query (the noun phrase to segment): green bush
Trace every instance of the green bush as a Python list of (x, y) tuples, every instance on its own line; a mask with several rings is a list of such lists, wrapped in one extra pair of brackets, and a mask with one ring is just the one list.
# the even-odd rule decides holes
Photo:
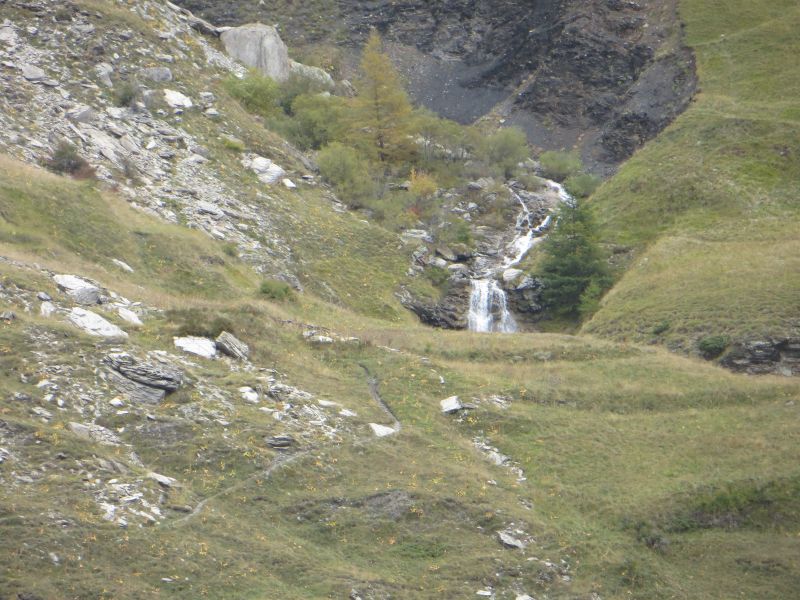
[(335, 188), (340, 198), (353, 208), (359, 208), (364, 206), (364, 200), (373, 193), (375, 187), (370, 174), (370, 164), (354, 149), (339, 143), (334, 142), (321, 150), (318, 155), (318, 164), (322, 177)]
[(341, 138), (345, 128), (345, 115), (347, 108), (343, 100), (338, 97), (316, 94), (314, 95), (299, 95), (293, 100), (291, 110), (295, 126), (289, 134), (292, 142), (303, 149), (318, 149)]
[(698, 348), (705, 359), (713, 359), (718, 357), (724, 352), (728, 345), (728, 340), (725, 336), (717, 335), (705, 337), (698, 342)]
[(431, 265), (425, 268), (424, 273), (425, 277), (436, 287), (441, 287), (447, 283), (450, 277), (450, 272), (446, 269), (433, 265)]
[(71, 175), (77, 179), (90, 179), (95, 177), (95, 170), (85, 159), (80, 156), (76, 147), (67, 141), (61, 141), (54, 151), (52, 156), (44, 162), (44, 166), (55, 173)]
[(269, 117), (278, 113), (281, 109), (280, 105), (281, 93), (280, 87), (274, 80), (255, 71), (251, 71), (245, 78), (239, 78), (232, 75), (224, 81), (224, 89), (232, 96), (249, 112), (265, 117)]
[(224, 331), (234, 334), (236, 333), (236, 327), (231, 319), (222, 315), (212, 314), (204, 310), (192, 308), (188, 309), (171, 310), (166, 313), (169, 320), (176, 324), (176, 334), (180, 336), (194, 336), (212, 338), (216, 338)]
[(116, 106), (121, 107), (133, 107), (140, 98), (141, 96), (141, 91), (137, 83), (131, 82), (121, 82), (116, 85), (113, 92), (113, 100)]
[(505, 177), (511, 177), (516, 169), (518, 164), (528, 158), (529, 154), (526, 135), (520, 130), (511, 128), (504, 128), (490, 135), (484, 140), (485, 159)]
[(245, 151), (246, 147), (243, 141), (233, 137), (225, 136), (222, 142), (224, 147), (232, 152), (241, 153)]
[(544, 177), (560, 182), (565, 180), (572, 175), (576, 174), (582, 170), (582, 162), (579, 156), (575, 153), (553, 151), (543, 152), (539, 159)]
[(473, 241), (472, 229), (468, 223), (462, 219), (456, 219), (439, 230), (437, 238), (441, 242), (447, 244), (461, 244), (472, 247)]
[(279, 91), (278, 103), (286, 115), (294, 115), (294, 109), (293, 105), (296, 99), (301, 96), (315, 96), (322, 97), (321, 93), (329, 90), (324, 84), (314, 79), (295, 74), (293, 74), (285, 82), (280, 85)]
[(570, 176), (565, 180), (564, 185), (566, 189), (573, 197), (580, 198), (587, 198), (596, 190), (602, 180), (594, 175), (586, 173), (578, 173)]
[(294, 291), (289, 284), (282, 281), (269, 279), (262, 282), (259, 289), (260, 294), (272, 300), (283, 301), (293, 299), (294, 295)]
[(652, 333), (655, 335), (660, 335), (664, 333), (670, 329), (671, 325), (669, 321), (663, 321), (658, 324), (653, 328)]

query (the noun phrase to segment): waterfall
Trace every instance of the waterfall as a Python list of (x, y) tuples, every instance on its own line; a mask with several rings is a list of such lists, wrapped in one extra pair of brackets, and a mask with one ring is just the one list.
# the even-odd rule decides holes
[(468, 315), (468, 322), (469, 330), (477, 332), (493, 332), (512, 333), (517, 331), (517, 325), (507, 306), (506, 294), (500, 287), (495, 279), (472, 279), (471, 284), (470, 308)]
[[(496, 275), (516, 266), (523, 260), (533, 247), (545, 239), (544, 235), (552, 224), (553, 218), (550, 213), (538, 224), (533, 221), (533, 216), (522, 197), (509, 186), (509, 191), (522, 207), (516, 221), (516, 233), (511, 242), (507, 245), (505, 254), (495, 268), (486, 270), (478, 274), (471, 282), (470, 306), (468, 316), (468, 327), (470, 331), (512, 333), (517, 331), (517, 324), (507, 306), (507, 295), (495, 279)], [(560, 184), (547, 180), (547, 186), (557, 195), (559, 202), (573, 202), (572, 198)]]

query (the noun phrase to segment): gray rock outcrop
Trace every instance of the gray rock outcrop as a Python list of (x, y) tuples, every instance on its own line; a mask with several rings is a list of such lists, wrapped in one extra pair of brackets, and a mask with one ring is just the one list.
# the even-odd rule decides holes
[(774, 373), (787, 376), (800, 375), (800, 337), (793, 338), (767, 339), (739, 343), (722, 359), (721, 364), (734, 371), (756, 374)]
[(146, 361), (140, 360), (126, 353), (114, 353), (109, 355), (103, 360), (111, 369), (109, 376), (110, 381), (118, 390), (126, 395), (135, 403), (152, 404), (157, 404), (163, 401), (167, 394), (176, 390), (183, 384), (183, 374), (176, 369)]
[(217, 349), (222, 353), (233, 358), (244, 361), (248, 360), (250, 350), (248, 345), (241, 341), (231, 334), (227, 332), (222, 332), (215, 340)]

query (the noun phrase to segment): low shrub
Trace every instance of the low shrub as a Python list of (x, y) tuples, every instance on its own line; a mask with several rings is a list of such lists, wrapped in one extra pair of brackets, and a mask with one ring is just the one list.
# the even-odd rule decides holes
[(655, 335), (660, 335), (664, 333), (670, 329), (671, 325), (669, 321), (663, 321), (652, 328), (652, 333)]
[(239, 78), (233, 75), (226, 79), (223, 85), (227, 92), (232, 96), (249, 112), (265, 117), (270, 117), (281, 111), (280, 103), (281, 95), (280, 86), (274, 80), (255, 71), (251, 71), (245, 78)]
[(705, 337), (698, 342), (698, 348), (705, 359), (713, 359), (718, 357), (724, 352), (728, 345), (728, 340), (725, 336), (717, 335)]
[(582, 170), (582, 162), (580, 158), (576, 153), (553, 151), (547, 151), (542, 154), (539, 159), (543, 175), (547, 178), (560, 182), (565, 180), (572, 175), (576, 174)]
[(133, 107), (140, 98), (141, 96), (141, 90), (137, 84), (133, 82), (120, 82), (115, 87), (113, 93), (113, 100), (115, 105), (119, 107)]
[(269, 279), (262, 282), (259, 289), (260, 294), (272, 300), (279, 301), (283, 301), (291, 299), (294, 297), (294, 291), (291, 286), (283, 281)]
[(587, 198), (596, 190), (602, 180), (594, 175), (586, 173), (578, 173), (570, 176), (564, 181), (564, 186), (569, 193), (574, 197), (579, 198)]
[(56, 173), (70, 175), (77, 179), (91, 179), (95, 177), (95, 170), (85, 159), (80, 156), (76, 147), (67, 141), (62, 141), (58, 145), (50, 158), (45, 161), (44, 166), (48, 169)]
[(352, 208), (359, 208), (364, 206), (363, 200), (373, 194), (375, 188), (374, 183), (370, 175), (370, 164), (354, 149), (339, 143), (334, 143), (325, 147), (319, 152), (317, 161), (322, 177), (335, 188), (338, 195)]

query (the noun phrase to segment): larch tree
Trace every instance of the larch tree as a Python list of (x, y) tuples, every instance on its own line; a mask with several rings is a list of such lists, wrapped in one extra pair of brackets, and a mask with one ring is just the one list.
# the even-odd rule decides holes
[(360, 66), (360, 72), (356, 82), (357, 95), (353, 102), (354, 141), (370, 155), (378, 159), (382, 163), (400, 163), (411, 160), (416, 152), (412, 137), (413, 109), (400, 78), (389, 57), (383, 50), (383, 44), (380, 35), (373, 30), (364, 49)]

